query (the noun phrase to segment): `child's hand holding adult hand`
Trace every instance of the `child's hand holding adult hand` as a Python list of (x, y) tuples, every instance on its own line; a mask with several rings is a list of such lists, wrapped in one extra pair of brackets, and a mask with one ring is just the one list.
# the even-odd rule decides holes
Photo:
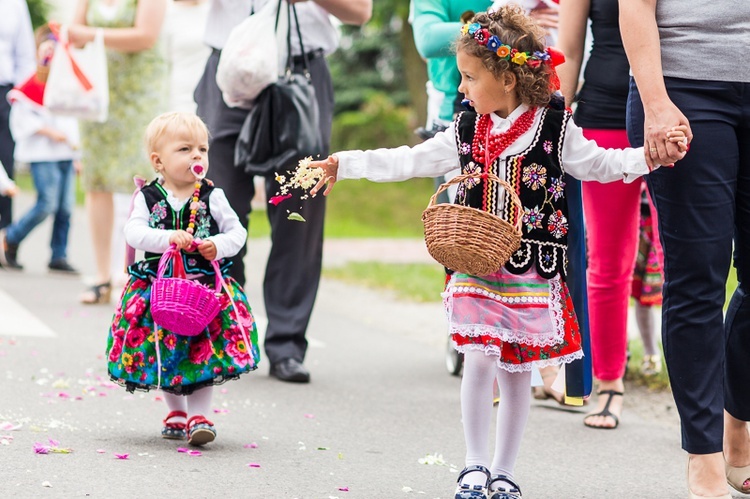
[(323, 170), (324, 174), (315, 186), (311, 189), (310, 194), (313, 198), (324, 185), (328, 184), (323, 194), (326, 196), (330, 193), (337, 180), (337, 176), (339, 163), (338, 159), (335, 155), (331, 155), (324, 161), (314, 161), (310, 163), (309, 168), (320, 168)]
[(215, 260), (217, 255), (217, 250), (215, 244), (210, 240), (203, 240), (198, 246), (198, 250), (201, 255), (208, 260), (211, 261)]
[(666, 137), (667, 137), (666, 141), (674, 144), (677, 146), (678, 150), (669, 155), (669, 158), (673, 164), (667, 166), (674, 166), (674, 162), (678, 161), (684, 158), (689, 148), (689, 128), (684, 125), (674, 126), (667, 132)]
[(189, 233), (183, 230), (177, 230), (170, 235), (169, 242), (175, 245), (177, 249), (188, 249), (191, 245), (193, 241), (193, 236)]

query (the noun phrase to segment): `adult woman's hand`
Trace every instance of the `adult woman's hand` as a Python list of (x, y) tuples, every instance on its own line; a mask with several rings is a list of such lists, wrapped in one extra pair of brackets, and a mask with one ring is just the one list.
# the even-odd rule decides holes
[(647, 105), (644, 102), (644, 145), (646, 160), (651, 169), (657, 164), (664, 165), (674, 163), (674, 158), (680, 156), (681, 150), (677, 144), (667, 140), (667, 133), (675, 126), (683, 125), (687, 127), (686, 135), (689, 143), (692, 139), (692, 133), (688, 119), (684, 115), (666, 96)]

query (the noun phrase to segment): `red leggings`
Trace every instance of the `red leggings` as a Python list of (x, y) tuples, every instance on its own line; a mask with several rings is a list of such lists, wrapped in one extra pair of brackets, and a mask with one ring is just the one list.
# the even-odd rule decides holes
[[(626, 362), (628, 309), (632, 283), (632, 277), (637, 251), (641, 193), (643, 180), (639, 179), (629, 184), (620, 181), (604, 184), (592, 181), (583, 183), (582, 191), (587, 234), (588, 258), (587, 276), (592, 359), (594, 375), (598, 380), (611, 381), (621, 378), (624, 374)], [(600, 147), (620, 149), (630, 147), (625, 130), (584, 129), (584, 136), (596, 142)], [(652, 205), (655, 241), (658, 245), (656, 213)]]

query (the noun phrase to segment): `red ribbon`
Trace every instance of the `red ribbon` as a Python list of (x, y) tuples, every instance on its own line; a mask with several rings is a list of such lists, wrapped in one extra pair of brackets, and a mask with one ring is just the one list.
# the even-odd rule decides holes
[(81, 84), (85, 91), (89, 91), (94, 87), (75, 60), (70, 50), (69, 42), (66, 40), (62, 43), (60, 35), (60, 24), (51, 21), (49, 24), (50, 29), (55, 37), (60, 42), (68, 57), (74, 74)]

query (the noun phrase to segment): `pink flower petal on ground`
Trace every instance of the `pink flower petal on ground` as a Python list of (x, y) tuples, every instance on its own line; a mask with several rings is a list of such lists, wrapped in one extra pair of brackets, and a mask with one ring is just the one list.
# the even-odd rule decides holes
[(287, 194), (285, 195), (280, 195), (272, 197), (269, 199), (269, 203), (274, 205), (275, 206), (287, 199), (291, 198), (292, 196), (291, 194)]
[(259, 468), (261, 467), (260, 464), (256, 463), (248, 463), (247, 466), (253, 468)]
[(19, 430), (22, 426), (22, 424), (15, 424), (11, 422), (2, 422), (4, 423), (0, 423), (0, 430), (7, 431), (15, 431)]
[(309, 419), (313, 419), (315, 416), (312, 414), (305, 414), (304, 417)]
[(126, 460), (129, 459), (129, 454), (119, 454), (115, 453), (114, 456), (118, 459), (122, 460)]
[(229, 413), (229, 410), (227, 409), (213, 409), (213, 412), (217, 414), (224, 414)]
[(258, 447), (258, 444), (254, 442), (252, 443), (246, 444), (242, 447), (246, 448), (250, 448), (254, 449)]
[(48, 454), (50, 451), (50, 447), (39, 443), (38, 442), (34, 444), (33, 449), (36, 454)]
[(96, 452), (102, 454), (107, 452), (103, 449), (97, 449)]
[(199, 451), (195, 450), (190, 450), (189, 452), (188, 450), (188, 455), (193, 456), (200, 456), (203, 454)]
[(175, 450), (180, 453), (186, 453), (190, 451), (190, 449), (182, 447), (180, 447)]
[(339, 487), (338, 490), (340, 491), (344, 491), (348, 492), (349, 491), (349, 487)]
[(223, 387), (220, 391), (220, 393), (224, 394), (228, 393), (228, 389), (224, 388)]

